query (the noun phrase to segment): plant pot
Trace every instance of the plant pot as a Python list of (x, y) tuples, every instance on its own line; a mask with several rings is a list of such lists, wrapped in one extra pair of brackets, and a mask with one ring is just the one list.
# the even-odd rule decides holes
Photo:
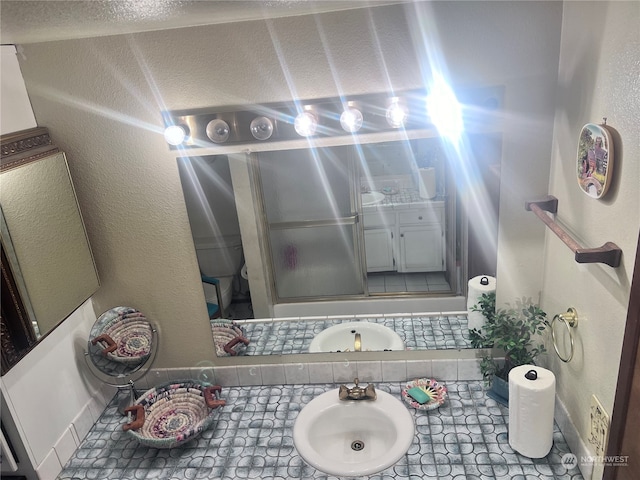
[(509, 385), (507, 381), (499, 377), (494, 375), (492, 380), (490, 389), (486, 392), (488, 396), (493, 399), (497, 402), (502, 404), (508, 407), (509, 401)]

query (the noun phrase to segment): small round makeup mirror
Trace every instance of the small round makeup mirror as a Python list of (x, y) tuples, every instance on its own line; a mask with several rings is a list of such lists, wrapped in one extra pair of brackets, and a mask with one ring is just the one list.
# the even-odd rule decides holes
[(123, 413), (125, 408), (137, 400), (133, 382), (143, 377), (151, 367), (157, 353), (158, 335), (157, 330), (140, 310), (131, 307), (119, 306), (105, 312), (97, 319), (90, 332), (85, 358), (90, 371), (99, 379), (112, 386), (122, 389), (129, 389), (131, 395), (123, 401), (119, 409)]

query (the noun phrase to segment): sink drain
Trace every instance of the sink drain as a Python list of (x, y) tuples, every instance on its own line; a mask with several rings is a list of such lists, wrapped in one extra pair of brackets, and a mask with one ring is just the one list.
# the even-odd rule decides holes
[(359, 440), (356, 440), (352, 442), (351, 445), (352, 450), (356, 451), (360, 451), (363, 450), (365, 445), (363, 441)]

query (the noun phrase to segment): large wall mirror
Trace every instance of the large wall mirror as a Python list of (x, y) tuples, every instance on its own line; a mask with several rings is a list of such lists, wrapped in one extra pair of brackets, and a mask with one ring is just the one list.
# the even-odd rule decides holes
[(97, 273), (65, 156), (52, 143), (45, 128), (37, 128), (2, 137), (2, 161), (0, 198), (2, 230), (2, 370), (3, 374), (97, 290), (99, 286)]
[[(478, 275), (495, 275), (502, 136), (500, 129), (481, 121), (467, 133), (464, 145), (453, 150), (433, 127), (397, 134), (371, 132), (355, 141), (323, 139), (313, 147), (300, 143), (267, 148), (252, 144), (246, 162), (251, 184), (251, 207), (257, 220), (254, 237), (248, 242), (239, 228), (244, 213), (236, 204), (248, 205), (234, 186), (229, 162), (238, 162), (238, 156), (222, 154), (188, 155), (177, 159), (200, 270), (205, 276), (219, 279), (216, 288), (203, 283), (207, 302), (222, 304), (222, 318), (211, 318), (216, 344), (227, 342), (234, 347), (218, 349), (218, 355), (271, 355), (358, 351), (471, 349), (465, 312), (467, 280)], [(295, 318), (255, 319), (250, 309), (251, 285), (247, 283), (245, 255), (252, 253), (246, 249), (259, 249), (273, 305), (298, 306)], [(354, 313), (345, 307), (344, 315), (336, 314), (348, 301), (394, 301), (395, 312), (426, 312), (406, 314)], [(488, 120), (501, 106), (501, 94), (491, 89), (478, 91), (473, 103), (485, 106)], [(440, 299), (440, 309), (407, 310), (405, 301), (417, 304), (426, 299)], [(322, 305), (326, 305), (328, 314), (322, 314)]]

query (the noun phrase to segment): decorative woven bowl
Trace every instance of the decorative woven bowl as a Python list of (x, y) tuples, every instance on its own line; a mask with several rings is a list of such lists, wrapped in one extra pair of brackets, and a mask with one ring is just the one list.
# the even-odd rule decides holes
[(123, 426), (123, 430), (143, 445), (156, 448), (170, 448), (178, 446), (197, 436), (204, 430), (211, 426), (215, 419), (215, 409), (225, 405), (226, 401), (216, 398), (222, 387), (212, 385), (194, 380), (168, 382), (147, 391), (131, 406), (126, 408), (125, 412), (132, 412), (132, 421)]
[(229, 356), (235, 356), (244, 353), (246, 346), (251, 342), (246, 338), (244, 329), (233, 321), (222, 319), (217, 319), (211, 322), (211, 327), (216, 349), (216, 353), (218, 357)]
[[(440, 407), (445, 401), (447, 397), (447, 390), (446, 386), (433, 379), (419, 378), (407, 383), (403, 388), (401, 394), (405, 402), (414, 408), (422, 410), (431, 410)], [(421, 404), (411, 397), (407, 392), (414, 387), (420, 388), (430, 399), (426, 402)]]
[(142, 313), (132, 307), (116, 307), (100, 315), (97, 323), (99, 327), (92, 338), (91, 343), (95, 346), (98, 342), (102, 348), (102, 353), (109, 359), (116, 362), (128, 364), (139, 364), (145, 361), (151, 351), (153, 332), (151, 325)]

